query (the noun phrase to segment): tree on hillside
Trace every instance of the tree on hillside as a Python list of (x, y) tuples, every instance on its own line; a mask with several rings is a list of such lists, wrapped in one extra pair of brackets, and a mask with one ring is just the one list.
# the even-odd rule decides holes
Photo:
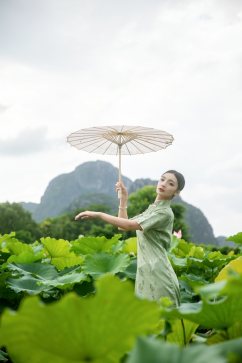
[(105, 212), (110, 213), (109, 207), (102, 205), (96, 205), (92, 204), (86, 208), (79, 209), (74, 212), (68, 213), (61, 216), (47, 219), (40, 223), (40, 228), (42, 236), (49, 236), (57, 239), (76, 240), (80, 235), (91, 236), (97, 236), (104, 235), (108, 238), (111, 238), (117, 231), (113, 226), (105, 224), (102, 220), (87, 220), (79, 222), (74, 220), (75, 215), (85, 210), (92, 210)]
[(16, 237), (23, 242), (29, 243), (33, 242), (40, 237), (40, 230), (38, 224), (32, 219), (31, 214), (27, 211), (18, 203), (11, 203), (7, 202), (0, 204), (0, 234), (3, 234), (12, 232), (16, 232)]

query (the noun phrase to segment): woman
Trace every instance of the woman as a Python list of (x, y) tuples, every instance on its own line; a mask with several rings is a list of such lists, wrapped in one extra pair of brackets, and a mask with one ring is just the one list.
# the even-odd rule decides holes
[(167, 256), (166, 250), (169, 248), (172, 234), (174, 216), (170, 206), (172, 198), (177, 195), (185, 187), (185, 180), (182, 174), (174, 170), (169, 170), (163, 174), (158, 182), (156, 189), (156, 200), (144, 212), (128, 220), (127, 209), (128, 194), (127, 190), (122, 182), (116, 183), (116, 190), (121, 190), (121, 196), (118, 217), (113, 216), (102, 212), (87, 211), (79, 213), (75, 218), (75, 220), (83, 219), (98, 218), (123, 230), (136, 230), (138, 246), (137, 253), (137, 270), (135, 286), (135, 291), (137, 296), (151, 300), (158, 300), (162, 297), (169, 297), (173, 304), (179, 305), (179, 286), (177, 278)]

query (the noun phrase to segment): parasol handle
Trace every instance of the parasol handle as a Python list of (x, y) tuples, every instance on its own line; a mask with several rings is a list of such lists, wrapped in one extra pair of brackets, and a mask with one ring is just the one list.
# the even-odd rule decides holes
[[(121, 147), (123, 146), (119, 145), (118, 144), (119, 154), (119, 174), (118, 179), (120, 183), (122, 181), (121, 174)], [(121, 199), (121, 190), (118, 190), (118, 199)]]

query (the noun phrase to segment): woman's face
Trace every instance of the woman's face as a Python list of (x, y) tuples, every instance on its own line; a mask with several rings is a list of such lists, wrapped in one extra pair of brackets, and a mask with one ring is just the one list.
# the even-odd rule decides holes
[(178, 183), (176, 178), (174, 174), (170, 173), (166, 173), (164, 174), (163, 174), (158, 182), (156, 189), (158, 200), (169, 199), (173, 198), (174, 194), (178, 194)]

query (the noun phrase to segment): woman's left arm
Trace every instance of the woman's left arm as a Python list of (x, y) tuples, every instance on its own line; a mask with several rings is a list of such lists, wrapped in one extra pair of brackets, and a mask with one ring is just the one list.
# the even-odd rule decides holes
[(75, 220), (85, 219), (89, 219), (98, 218), (104, 221), (105, 222), (113, 225), (127, 231), (130, 230), (140, 230), (142, 229), (138, 223), (136, 221), (127, 219), (128, 218), (122, 218), (110, 215), (105, 213), (92, 211), (84, 211), (75, 216)]

